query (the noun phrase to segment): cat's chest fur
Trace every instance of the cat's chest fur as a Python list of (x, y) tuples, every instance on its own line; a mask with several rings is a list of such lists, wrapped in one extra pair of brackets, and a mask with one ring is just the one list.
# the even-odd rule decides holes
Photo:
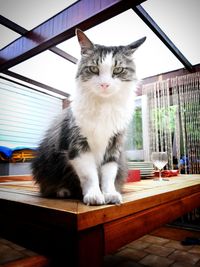
[(116, 134), (124, 130), (130, 120), (132, 112), (130, 105), (124, 106), (118, 103), (112, 102), (110, 103), (94, 103), (82, 106), (81, 105), (77, 106), (75, 110), (74, 110), (76, 122), (80, 128), (81, 132), (87, 139), (90, 149), (94, 156), (98, 164), (101, 164), (107, 147), (110, 139), (112, 137)]

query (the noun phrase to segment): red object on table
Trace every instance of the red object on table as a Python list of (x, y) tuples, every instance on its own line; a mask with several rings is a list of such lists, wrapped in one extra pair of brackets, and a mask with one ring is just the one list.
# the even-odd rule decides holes
[(141, 170), (129, 170), (128, 172), (128, 176), (126, 180), (126, 182), (133, 182), (140, 181), (141, 180), (140, 171)]
[[(162, 173), (162, 177), (168, 177), (177, 176), (179, 174), (179, 170), (163, 170)], [(154, 175), (157, 177), (159, 177), (159, 171), (155, 171)]]

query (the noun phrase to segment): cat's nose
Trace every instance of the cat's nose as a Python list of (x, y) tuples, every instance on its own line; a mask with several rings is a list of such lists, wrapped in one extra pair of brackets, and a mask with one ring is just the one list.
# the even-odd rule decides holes
[(109, 86), (109, 84), (107, 83), (101, 83), (100, 85), (103, 90), (106, 90)]

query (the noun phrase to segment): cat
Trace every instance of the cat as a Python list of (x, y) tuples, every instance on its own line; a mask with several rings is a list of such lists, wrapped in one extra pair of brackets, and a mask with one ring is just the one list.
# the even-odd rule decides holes
[(122, 203), (121, 189), (126, 175), (126, 165), (123, 146), (126, 129), (132, 117), (134, 106), (133, 104), (136, 84), (137, 80), (135, 70), (135, 64), (133, 59), (133, 55), (136, 49), (145, 41), (146, 37), (140, 39), (126, 46), (105, 46), (93, 44), (81, 29), (76, 29), (76, 34), (81, 50), (81, 58), (78, 64), (76, 79), (77, 90), (76, 95), (70, 106), (64, 110), (62, 114), (56, 119), (46, 133), (38, 148), (37, 156), (32, 163), (32, 169), (33, 177), (39, 185), (41, 194), (46, 197), (73, 198), (81, 199), (87, 205), (118, 204)]

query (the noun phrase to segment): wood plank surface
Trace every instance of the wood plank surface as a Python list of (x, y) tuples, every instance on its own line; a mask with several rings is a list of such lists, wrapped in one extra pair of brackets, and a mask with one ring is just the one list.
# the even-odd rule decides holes
[(158, 182), (151, 179), (145, 180), (138, 182), (131, 183), (127, 183), (124, 188), (123, 199), (123, 205), (111, 205), (96, 207), (89, 207), (79, 202), (78, 209), (78, 226), (80, 230), (102, 223), (108, 222), (113, 220), (118, 219), (131, 214), (166, 203), (195, 193), (200, 192), (200, 175), (181, 175), (181, 176), (170, 178), (170, 181), (166, 182)]
[(3, 267), (50, 267), (50, 262), (46, 257), (39, 255), (35, 256), (31, 256), (24, 259), (22, 259), (10, 262), (6, 264), (0, 265)]
[(184, 240), (187, 237), (192, 237), (199, 238), (200, 240), (200, 231), (192, 230), (191, 229), (191, 228), (187, 230), (186, 229), (182, 229), (179, 227), (174, 226), (176, 225), (171, 225), (166, 226), (163, 226), (157, 229), (150, 233), (154, 236), (160, 237), (173, 240), (180, 241)]
[(32, 180), (32, 176), (30, 175), (16, 175), (14, 176), (0, 176), (0, 183), (4, 182), (15, 181), (30, 181)]
[(152, 208), (141, 211), (129, 216), (104, 224), (105, 236), (105, 254), (112, 253), (124, 245), (148, 233), (165, 224), (170, 222), (195, 208), (200, 207), (200, 192), (184, 197), (180, 199), (165, 203)]
[(103, 259), (104, 254), (111, 253), (120, 247), (137, 238), (174, 219), (200, 205), (200, 175), (179, 175), (181, 176), (171, 178), (166, 182), (160, 182), (149, 179), (138, 182), (124, 184), (123, 203), (119, 205), (88, 206), (77, 200), (69, 199), (50, 199), (41, 197), (38, 186), (31, 181), (19, 181), (13, 180), (0, 183), (0, 204), (1, 216), (0, 225), (1, 235), (11, 240), (37, 252), (44, 255), (51, 256), (51, 260), (54, 260), (62, 266), (61, 261), (65, 262), (66, 266), (70, 262), (69, 266), (76, 266), (80, 267), (87, 266), (91, 258), (90, 251), (92, 251), (92, 266), (99, 266)]
[(50, 199), (41, 197), (38, 191), (38, 187), (31, 181), (24, 181), (18, 182), (16, 181), (0, 183), (0, 198), (30, 205), (63, 211), (67, 213), (73, 213), (77, 215), (77, 220), (78, 229), (81, 230), (103, 223), (107, 222), (135, 213), (139, 211), (172, 201), (188, 195), (190, 195), (200, 191), (200, 175), (181, 175), (177, 177), (171, 177), (169, 181), (161, 182), (150, 179), (142, 180), (139, 182), (128, 183), (124, 185), (123, 201), (123, 205), (113, 205), (91, 206), (84, 205), (81, 201), (70, 199)]

